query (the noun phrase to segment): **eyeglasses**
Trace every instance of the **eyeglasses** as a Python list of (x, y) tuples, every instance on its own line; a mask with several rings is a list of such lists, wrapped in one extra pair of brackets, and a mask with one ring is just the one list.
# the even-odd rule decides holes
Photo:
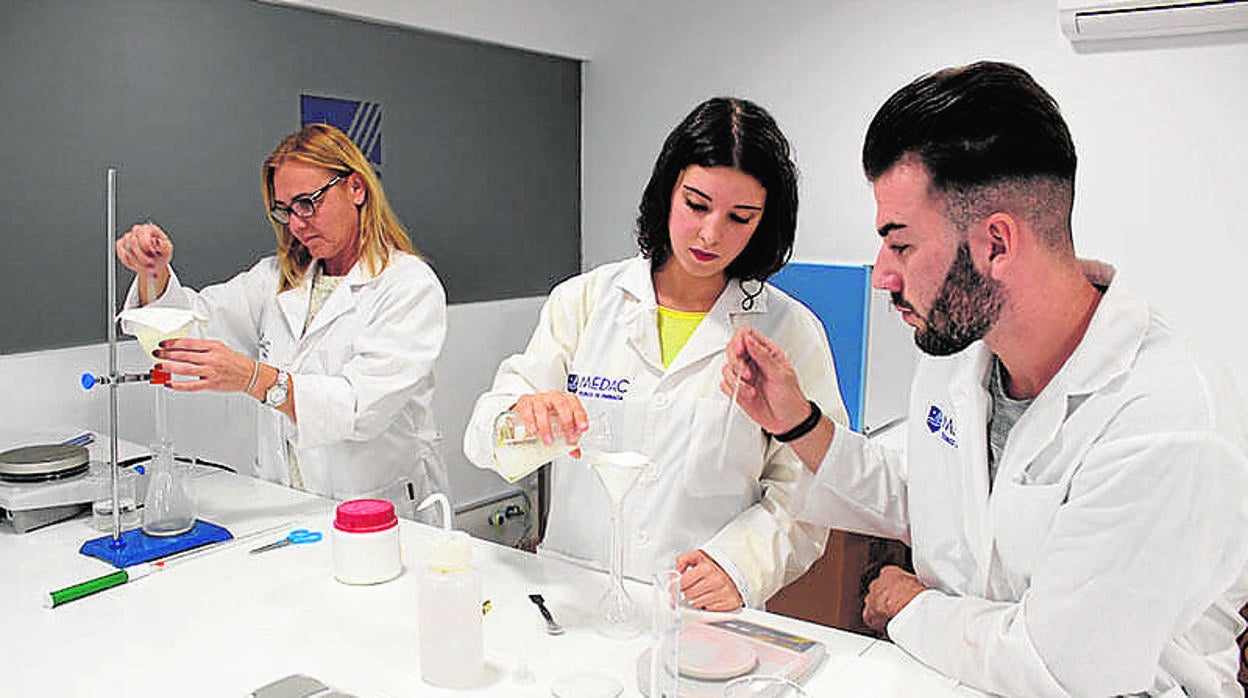
[(269, 212), (270, 217), (276, 222), (283, 225), (288, 224), (292, 214), (304, 220), (315, 215), (317, 202), (330, 188), (340, 181), (344, 180), (345, 174), (337, 174), (327, 184), (311, 193), (298, 195), (292, 198), (289, 205), (274, 203)]

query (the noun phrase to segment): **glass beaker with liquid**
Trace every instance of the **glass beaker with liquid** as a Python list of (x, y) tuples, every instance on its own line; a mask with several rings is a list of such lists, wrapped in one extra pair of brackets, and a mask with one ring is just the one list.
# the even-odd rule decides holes
[[(128, 468), (120, 468), (118, 472), (118, 507), (121, 529), (126, 530), (140, 526), (140, 517), (137, 502), (137, 494), (139, 474)], [(91, 525), (99, 531), (111, 531), (113, 526), (113, 501), (111, 479), (104, 479), (99, 482), (99, 487), (92, 505)]]
[[(558, 419), (552, 415), (550, 423), (554, 438), (551, 444), (545, 444), (537, 433), (530, 433), (521, 415), (514, 411), (500, 413), (495, 420), (493, 430), (494, 458), (496, 471), (510, 483), (516, 482), (534, 471), (542, 465), (560, 456), (566, 455), (577, 448), (580, 444), (569, 444), (564, 436), (564, 431)], [(604, 427), (591, 415), (589, 430), (582, 438)]]

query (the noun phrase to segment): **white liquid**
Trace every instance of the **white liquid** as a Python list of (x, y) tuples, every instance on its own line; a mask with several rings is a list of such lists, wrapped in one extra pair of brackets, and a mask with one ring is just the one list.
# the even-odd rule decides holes
[(567, 453), (572, 449), (560, 438), (556, 438), (551, 445), (546, 445), (537, 437), (527, 439), (505, 440), (495, 447), (494, 455), (496, 470), (509, 482), (515, 482), (532, 472), (543, 464)]
[(644, 469), (650, 465), (649, 460), (645, 455), (631, 451), (623, 452), (595, 452), (590, 455), (590, 463), (597, 473), (613, 504), (619, 504), (630, 490)]

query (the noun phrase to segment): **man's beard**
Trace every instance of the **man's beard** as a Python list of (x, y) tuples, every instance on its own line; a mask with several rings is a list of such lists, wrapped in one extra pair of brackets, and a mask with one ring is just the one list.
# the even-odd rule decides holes
[[(982, 338), (998, 319), (1004, 303), (1004, 292), (999, 281), (988, 280), (976, 270), (971, 260), (968, 243), (963, 242), (959, 247), (935, 301), (924, 320), (924, 327), (916, 330), (914, 340), (919, 349), (930, 356), (946, 356), (956, 353)], [(918, 313), (912, 305), (896, 292), (892, 292), (893, 305)]]

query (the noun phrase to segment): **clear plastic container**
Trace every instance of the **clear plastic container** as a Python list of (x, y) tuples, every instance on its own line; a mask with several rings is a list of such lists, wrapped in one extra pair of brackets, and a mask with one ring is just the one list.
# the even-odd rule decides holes
[(432, 685), (449, 688), (465, 688), (475, 686), (484, 676), (484, 651), (482, 625), (482, 582), (480, 573), (471, 566), (471, 546), (469, 536), (461, 531), (438, 531), (428, 547), (426, 568), (422, 572), (418, 585), (418, 608), (420, 665), (423, 680)]
[(356, 585), (369, 585), (389, 581), (402, 573), (402, 561), (398, 522), (393, 504), (387, 500), (369, 499), (358, 499), (344, 502), (337, 507), (335, 520), (331, 532), (334, 577), (341, 583)]

